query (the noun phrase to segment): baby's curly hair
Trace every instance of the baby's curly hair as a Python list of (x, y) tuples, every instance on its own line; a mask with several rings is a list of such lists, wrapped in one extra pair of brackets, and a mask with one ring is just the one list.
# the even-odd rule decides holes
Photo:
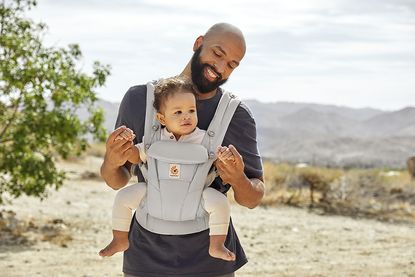
[(173, 76), (175, 77), (171, 77), (163, 79), (159, 79), (155, 84), (154, 99), (153, 105), (155, 109), (159, 112), (162, 106), (167, 99), (171, 96), (178, 92), (183, 93), (192, 93), (197, 100), (197, 95), (194, 87), (192, 83), (186, 78), (178, 76)]

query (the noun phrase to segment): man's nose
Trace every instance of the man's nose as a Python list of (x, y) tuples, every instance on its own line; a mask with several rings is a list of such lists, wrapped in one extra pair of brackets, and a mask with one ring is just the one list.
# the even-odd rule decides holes
[(226, 66), (226, 65), (225, 61), (221, 60), (220, 60), (216, 63), (215, 64), (215, 69), (218, 73), (223, 74), (225, 70)]

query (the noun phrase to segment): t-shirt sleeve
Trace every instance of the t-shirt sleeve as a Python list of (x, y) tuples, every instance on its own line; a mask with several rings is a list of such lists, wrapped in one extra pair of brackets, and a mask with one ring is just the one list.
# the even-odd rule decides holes
[(231, 121), (224, 139), (223, 144), (225, 146), (234, 145), (243, 158), (245, 166), (244, 172), (248, 178), (261, 178), (263, 175), (262, 163), (258, 148), (256, 125), (253, 115), (247, 106), (242, 101), (236, 110), (234, 115)]
[(123, 98), (120, 104), (116, 121), (114, 129), (116, 129), (121, 126), (123, 125), (127, 126), (130, 125), (128, 121), (129, 121), (128, 114), (129, 107), (129, 103), (128, 98), (129, 100), (130, 96), (131, 87), (126, 93)]
[[(133, 131), (136, 136), (134, 140), (134, 144), (142, 143), (142, 138), (144, 134), (144, 125), (146, 105), (146, 85), (142, 85), (138, 86), (134, 86), (129, 89), (124, 96), (120, 104), (117, 119), (115, 125), (115, 129), (123, 125), (133, 130)], [(141, 181), (142, 177), (137, 167), (135, 167), (135, 172), (134, 174), (138, 176), (139, 181)]]
[(115, 129), (123, 125), (133, 130), (136, 136), (134, 143), (136, 144), (142, 141), (142, 138), (144, 134), (144, 126), (146, 103), (146, 86), (144, 85), (132, 87), (127, 91), (122, 100), (120, 104), (117, 119), (115, 125)]

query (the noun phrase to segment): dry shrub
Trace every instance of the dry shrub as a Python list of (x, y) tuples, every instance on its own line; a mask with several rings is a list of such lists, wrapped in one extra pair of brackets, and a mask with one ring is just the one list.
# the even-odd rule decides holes
[(298, 206), (308, 206), (321, 199), (329, 188), (330, 183), (342, 175), (342, 171), (335, 169), (329, 169), (313, 167), (298, 168), (292, 165), (286, 164), (273, 164), (267, 161), (264, 165), (266, 188), (266, 194), (262, 202), (265, 205), (286, 204)]
[(53, 156), (59, 161), (63, 161), (70, 162), (74, 163), (79, 162), (85, 159), (85, 157), (90, 156), (102, 158), (104, 157), (106, 149), (105, 143), (92, 143), (87, 146), (87, 147), (85, 151), (80, 155), (76, 155), (76, 153), (71, 153), (64, 159), (56, 154)]
[(389, 172), (381, 169), (359, 169), (347, 170), (311, 167), (298, 168), (293, 165), (265, 163), (266, 194), (261, 205), (272, 205), (285, 204), (303, 207), (317, 208), (326, 212), (351, 216), (375, 218), (381, 220), (415, 222), (415, 183), (406, 171)]
[(288, 180), (293, 174), (293, 167), (287, 164), (279, 164), (277, 165), (270, 162), (264, 162), (264, 176), (266, 187), (265, 195), (262, 201), (262, 205), (276, 205), (282, 203), (286, 203), (291, 196), (291, 192), (289, 192), (286, 186)]
[(61, 219), (52, 219), (45, 222), (36, 221), (30, 218), (25, 219), (21, 219), (17, 217), (15, 212), (2, 210), (0, 213), (0, 245), (32, 245), (39, 241), (48, 241), (53, 244), (63, 247), (68, 247), (69, 242), (73, 240), (68, 225)]
[(327, 201), (327, 194), (330, 190), (330, 184), (342, 176), (343, 172), (339, 170), (335, 169), (327, 169), (312, 167), (307, 167), (305, 168), (299, 168), (298, 173), (299, 177), (304, 187), (308, 187), (310, 194), (310, 205), (314, 205), (314, 203), (318, 202)]

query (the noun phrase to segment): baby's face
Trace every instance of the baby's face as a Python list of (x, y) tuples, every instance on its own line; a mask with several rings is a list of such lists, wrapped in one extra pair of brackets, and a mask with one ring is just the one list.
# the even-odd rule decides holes
[(161, 123), (166, 126), (167, 130), (173, 133), (177, 137), (191, 133), (196, 127), (198, 120), (197, 118), (196, 101), (194, 94), (185, 92), (178, 92), (167, 98), (165, 102), (162, 105), (162, 109), (158, 114), (158, 118)]

